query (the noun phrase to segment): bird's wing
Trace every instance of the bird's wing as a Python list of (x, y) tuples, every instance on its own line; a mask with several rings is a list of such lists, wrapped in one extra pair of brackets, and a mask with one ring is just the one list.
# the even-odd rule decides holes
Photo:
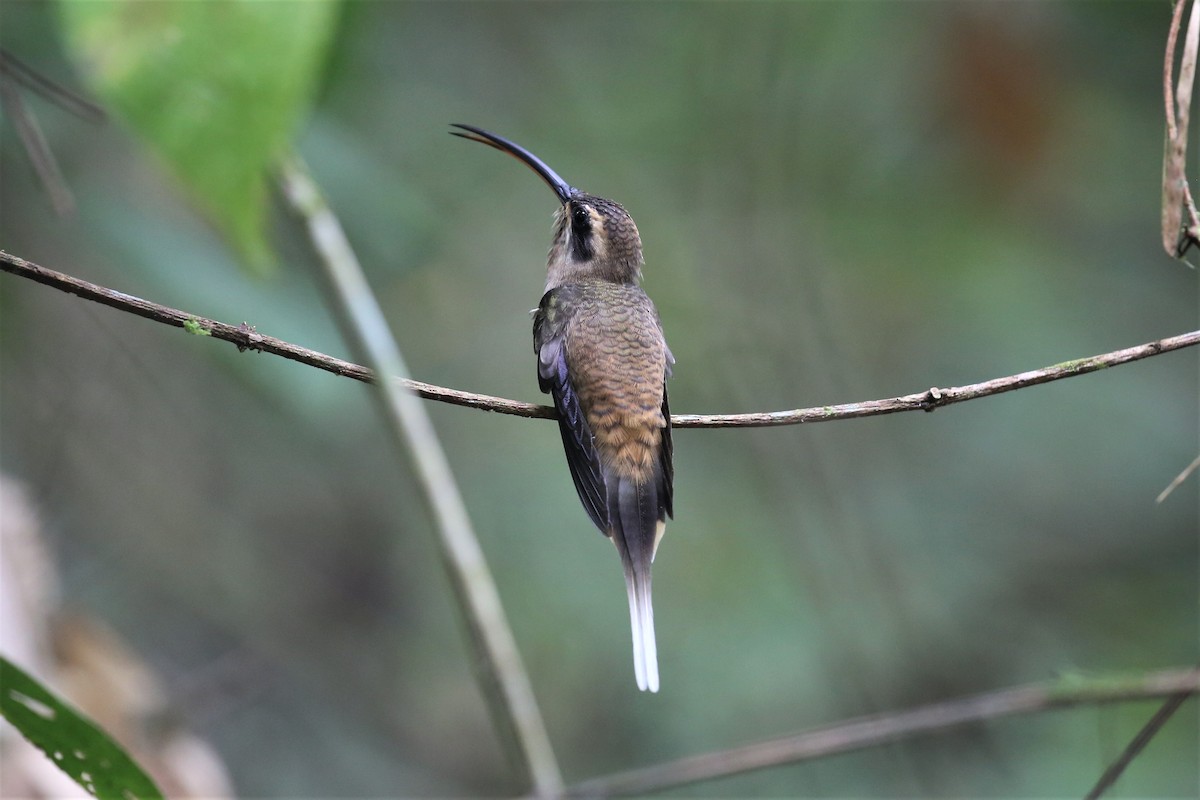
[(566, 356), (565, 337), (567, 315), (560, 306), (570, 300), (562, 288), (545, 294), (535, 315), (534, 330), (534, 345), (538, 358), (539, 388), (552, 396), (557, 413), (559, 429), (571, 474), (581, 502), (594, 524), (607, 535), (609, 531), (607, 489), (602, 467), (592, 434), (575, 389), (570, 381)]
[(656, 477), (659, 483), (658, 492), (660, 503), (667, 517), (673, 518), (673, 448), (671, 422), (667, 390), (665, 384), (663, 390), (662, 412), (665, 424), (661, 432), (661, 446), (659, 452), (659, 466)]

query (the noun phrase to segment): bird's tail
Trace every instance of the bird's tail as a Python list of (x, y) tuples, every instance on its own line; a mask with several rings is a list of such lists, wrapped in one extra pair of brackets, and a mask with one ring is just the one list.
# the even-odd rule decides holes
[(627, 587), (632, 633), (635, 673), (639, 689), (658, 692), (659, 680), (651, 589), (651, 567), (657, 543), (665, 527), (665, 515), (660, 506), (655, 480), (643, 483), (621, 477), (617, 492), (610, 492), (610, 520), (613, 538), (621, 557)]

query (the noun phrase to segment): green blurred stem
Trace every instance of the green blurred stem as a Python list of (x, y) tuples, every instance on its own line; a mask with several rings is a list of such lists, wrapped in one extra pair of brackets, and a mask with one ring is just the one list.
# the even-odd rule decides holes
[(1031, 684), (927, 705), (899, 712), (882, 713), (732, 749), (682, 758), (671, 762), (590, 780), (566, 789), (567, 797), (600, 797), (643, 794), (747, 772), (868, 748), (931, 732), (1012, 715), (1036, 713), (1064, 707), (1171, 697), (1184, 698), (1200, 693), (1200, 668), (1167, 670), (1131, 676), (1103, 677), (1068, 676), (1056, 681)]
[[(467, 627), (472, 660), (494, 721), (525, 782), (536, 796), (551, 797), (561, 793), (562, 781), (545, 727), (497, 590), (447, 460), (427, 412), (418, 397), (391, 380), (376, 381), (388, 430), (397, 448), (409, 455), (436, 524), (440, 554)], [(330, 303), (353, 348), (375, 374), (407, 378), (408, 371), (384, 317), (341, 226), (300, 157), (294, 153), (281, 160), (278, 172), (284, 193), (292, 208), (302, 217), (331, 288)]]

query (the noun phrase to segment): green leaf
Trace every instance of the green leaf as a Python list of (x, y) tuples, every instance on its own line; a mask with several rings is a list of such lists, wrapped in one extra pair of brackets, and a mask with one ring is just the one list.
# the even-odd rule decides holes
[(163, 794), (122, 748), (100, 729), (51, 693), (36, 680), (4, 658), (0, 656), (0, 712), (23, 736), (40, 749), (77, 783), (96, 797), (118, 800), (139, 800), (143, 798), (161, 798)]
[(336, 22), (337, 2), (255, 2), (251, 0), (210, 0), (203, 2), (116, 0), (60, 0), (61, 19), (68, 45), (81, 61), (97, 94), (157, 151), (251, 267), (262, 273), (275, 262), (264, 231), (267, 207), (266, 174), (274, 159), (288, 144), (311, 99)]

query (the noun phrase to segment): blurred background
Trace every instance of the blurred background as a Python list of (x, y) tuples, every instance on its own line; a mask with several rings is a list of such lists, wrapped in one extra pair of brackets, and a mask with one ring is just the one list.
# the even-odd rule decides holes
[[(297, 139), (355, 245), (416, 378), (457, 388), (538, 401), (528, 312), (540, 299), (554, 197), (515, 162), (445, 135), (448, 122), (474, 123), (525, 144), (576, 186), (623, 203), (642, 229), (646, 284), (678, 362), (669, 390), (676, 414), (773, 410), (865, 400), (997, 377), (1196, 329), (1197, 273), (1161, 252), (1162, 63), (1168, 3), (611, 4), (358, 2), (343, 5), (317, 100)], [(1160, 506), (1153, 499), (1200, 449), (1198, 353), (1184, 350), (1092, 375), (936, 411), (766, 430), (677, 431), (676, 512), (654, 570), (662, 692), (636, 691), (619, 559), (579, 507), (553, 424), (430, 404), (496, 578), (568, 782), (876, 712), (1072, 673), (1134, 672), (1198, 661), (1198, 484), (1194, 476)], [(250, 797), (489, 795), (515, 790), (486, 713), (410, 468), (388, 447), (367, 386), (125, 315), (7, 275), (0, 277), (0, 465), (38, 519), (65, 609), (97, 619), (160, 679), (170, 717), (210, 742), (239, 794)], [(106, 286), (346, 358), (302, 232), (276, 200), (270, 226), (280, 265), (268, 278), (251, 275), (149, 150), (116, 119), (97, 126), (27, 97), (77, 199), (74, 216), (56, 217), (8, 119), (0, 127), (0, 248)], [(674, 796), (1081, 796), (1155, 709), (1155, 703), (1073, 709), (994, 722), (838, 757), (677, 789)], [(1150, 745), (1110, 796), (1191, 796), (1200, 778), (1197, 704), (1192, 700)], [(87, 86), (64, 46), (52, 4), (4, 0), (0, 45), (68, 86)]]

